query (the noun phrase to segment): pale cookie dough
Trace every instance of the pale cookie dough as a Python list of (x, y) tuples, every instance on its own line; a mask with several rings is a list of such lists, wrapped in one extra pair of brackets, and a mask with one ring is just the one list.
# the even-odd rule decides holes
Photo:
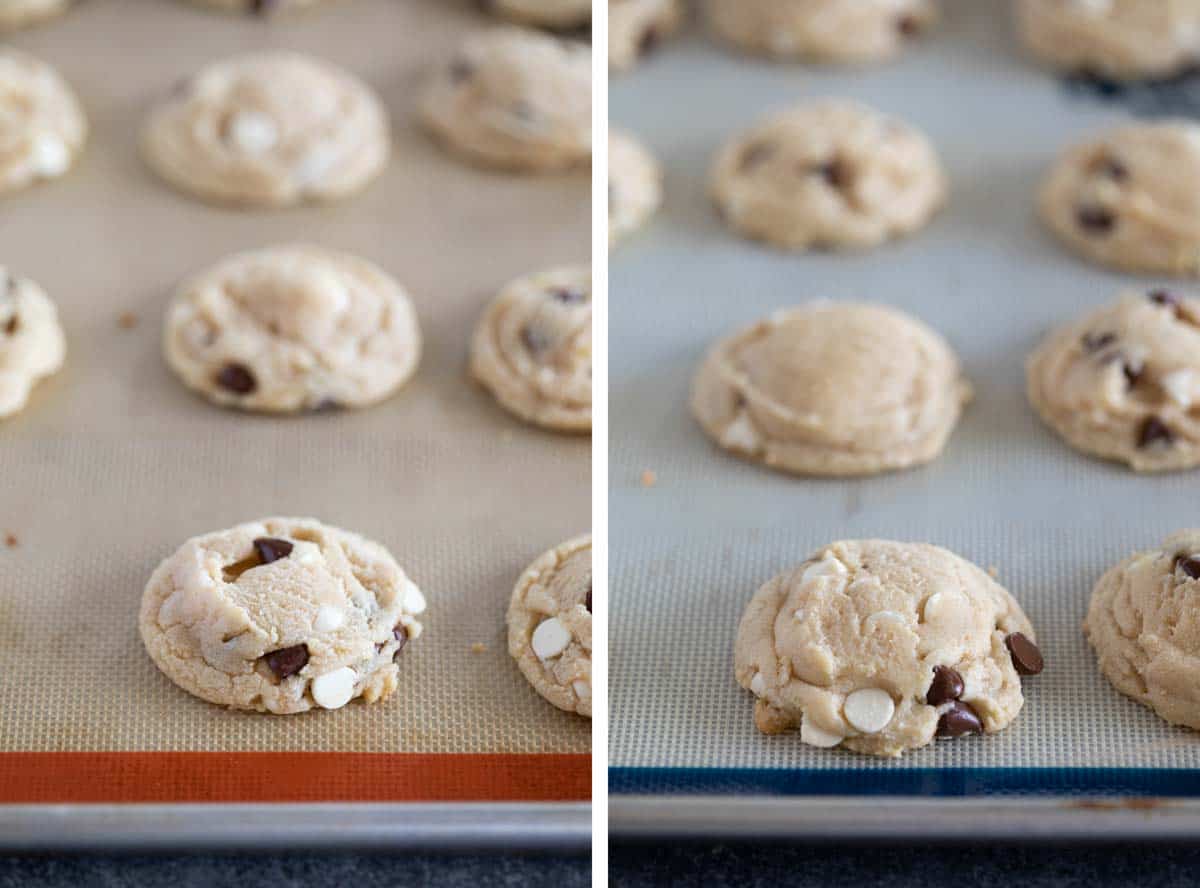
[(26, 405), (32, 389), (38, 381), (58, 371), (63, 364), (66, 351), (65, 339), (55, 306), (40, 287), (31, 280), (17, 277), (0, 265), (0, 419), (16, 414)]
[(0, 33), (14, 30), (47, 20), (63, 13), (71, 4), (71, 0), (0, 0)]
[(24, 188), (36, 182), (61, 177), (72, 166), (83, 147), (87, 136), (87, 123), (82, 109), (70, 86), (48, 65), (15, 49), (0, 46), (0, 195)]
[(931, 462), (941, 452), (972, 392), (954, 352), (941, 336), (921, 322), (895, 310), (877, 305), (820, 301), (782, 311), (714, 344), (695, 377), (691, 400), (693, 413), (707, 433), (724, 449), (778, 470), (801, 474), (835, 476), (867, 475)]
[(233, 13), (243, 13), (255, 16), (267, 17), (311, 8), (321, 5), (330, 5), (331, 0), (189, 0), (194, 4)]
[(1193, 65), (1200, 57), (1200, 0), (1029, 0), (1017, 0), (1018, 29), (1025, 44), (1040, 60), (1058, 69), (1124, 80), (1169, 76)]
[(470, 364), (472, 376), (493, 394), (501, 405), (525, 421), (560, 431), (587, 432), (591, 427), (591, 295), (590, 270), (586, 267), (566, 267), (524, 277), (507, 285), (490, 303), (476, 328), (471, 345)]
[(654, 50), (665, 39), (680, 29), (685, 17), (685, 6), (682, 0), (609, 0), (609, 65), (611, 70), (624, 71), (632, 69), (640, 59)]
[(1200, 466), (1200, 299), (1179, 296), (1163, 289), (1125, 294), (1120, 300), (1052, 333), (1027, 361), (1027, 396), (1043, 420), (1072, 446), (1088, 454), (1124, 462), (1137, 471), (1181, 470)]
[(662, 170), (656, 159), (633, 136), (614, 128), (609, 135), (609, 240), (610, 246), (640, 228), (660, 207), (663, 199)]
[(587, 26), (591, 20), (591, 0), (477, 0), (478, 4), (486, 11), (519, 23), (540, 27), (558, 29), (567, 29)]
[(272, 412), (364, 407), (391, 395), (412, 376), (420, 359), (421, 337), (413, 305), (404, 289), (380, 268), (358, 257), (314, 246), (288, 244), (234, 255), (182, 285), (167, 313), (163, 348), (168, 363), (187, 386), (217, 404), (249, 410)]
[(802, 742), (819, 747), (841, 746), (866, 754), (894, 757), (940, 738), (1001, 731), (1015, 719), (1024, 702), (1020, 676), (1037, 674), (1044, 667), (1031, 624), (1014, 598), (977, 566), (944, 549), (930, 545), (870, 540), (834, 542), (813, 554), (806, 562), (770, 580), (756, 593), (741, 618), (734, 650), (736, 681), (756, 696), (755, 722), (761, 732), (773, 735), (799, 726)]
[(514, 589), (507, 614), (509, 651), (528, 681), (540, 695), (560, 709), (591, 718), (591, 631), (592, 585), (590, 536), (582, 536), (571, 540), (542, 555), (523, 572)]
[(871, 247), (923, 227), (946, 200), (947, 183), (938, 158), (929, 140), (915, 128), (867, 107), (847, 101), (823, 100), (777, 114), (729, 142), (718, 155), (709, 179), (712, 197), (725, 222), (744, 236), (788, 250)]
[(158, 566), (147, 584), (141, 604), (139, 628), (148, 653), (159, 668), (182, 689), (205, 700), (233, 708), (287, 715), (317, 708), (336, 709), (359, 697), (373, 704), (397, 690), (398, 658), (408, 642), (419, 637), (423, 628), (415, 618), (426, 609), (425, 598), (385, 548), (358, 535), (308, 519), (270, 518), (191, 539)]
[(1190, 529), (1173, 534), (1157, 549), (1136, 553), (1107, 571), (1095, 585), (1083, 629), (1096, 653), (1101, 671), (1119, 692), (1147, 706), (1168, 722), (1200, 730), (1200, 624), (1196, 616), (1200, 611), (1200, 530)]
[(550, 172), (588, 165), (591, 155), (591, 50), (585, 44), (559, 39), (550, 35), (513, 28), (500, 28), (469, 36), (455, 56), (433, 73), (426, 87), (421, 107), (424, 124), (441, 143), (461, 158), (483, 166), (522, 172)]
[(938, 17), (938, 8), (934, 0), (707, 0), (706, 8), (709, 25), (716, 34), (744, 51), (781, 59), (798, 59), (842, 63), (862, 63), (882, 60), (897, 56), (910, 41), (932, 28)]
[(1040, 191), (1040, 213), (1047, 226), (1073, 251), (1097, 263), (1128, 271), (1200, 277), (1200, 124), (1177, 120), (1131, 125), (1067, 150), (1054, 164)]
[(142, 151), (149, 165), (173, 187), (204, 200), (247, 207), (279, 207), (336, 200), (361, 189), (384, 168), (390, 151), (389, 121), (383, 105), (371, 89), (356, 77), (328, 63), (287, 51), (259, 52), (215, 63), (181, 84), (150, 115), (142, 135)]

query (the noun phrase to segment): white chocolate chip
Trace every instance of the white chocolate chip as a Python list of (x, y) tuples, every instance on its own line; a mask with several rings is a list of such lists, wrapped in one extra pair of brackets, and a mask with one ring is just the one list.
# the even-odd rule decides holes
[(580, 700), (590, 700), (591, 696), (591, 688), (588, 682), (581, 680), (577, 680), (572, 683), (573, 690)]
[(417, 586), (409, 580), (406, 580), (402, 596), (402, 606), (405, 611), (412, 614), (421, 614), (426, 610), (427, 604), (423, 595)]
[(760, 697), (765, 693), (766, 688), (764, 679), (761, 672), (756, 672), (751, 680), (750, 685), (751, 692)]
[(720, 444), (729, 449), (753, 452), (757, 451), (761, 444), (761, 439), (749, 419), (748, 415), (744, 411), (721, 433)]
[(827, 731), (819, 726), (810, 718), (804, 717), (801, 724), (800, 737), (802, 742), (808, 745), (821, 748), (831, 748), (838, 745), (844, 738), (837, 734)]
[(889, 724), (895, 712), (895, 705), (891, 696), (883, 690), (876, 688), (865, 688), (853, 692), (847, 696), (843, 708), (844, 717), (855, 729), (866, 734), (873, 734), (879, 732)]
[(1173, 401), (1182, 407), (1188, 408), (1192, 405), (1195, 386), (1195, 375), (1190, 369), (1182, 369), (1165, 374), (1160, 381), (1162, 387)]
[(318, 705), (326, 709), (337, 709), (346, 705), (352, 697), (357, 676), (354, 670), (349, 667), (343, 667), (315, 678), (311, 682), (311, 693), (314, 700)]
[(244, 110), (235, 114), (230, 122), (228, 131), (231, 140), (238, 149), (247, 154), (262, 154), (275, 147), (279, 139), (279, 128), (271, 117), (256, 111)]
[(552, 617), (545, 620), (537, 627), (532, 636), (531, 645), (536, 656), (543, 661), (561, 655), (571, 641), (571, 634), (557, 617)]
[(825, 576), (838, 576), (848, 574), (847, 568), (830, 553), (825, 553), (820, 560), (806, 568), (801, 579), (803, 584)]
[(324, 605), (319, 608), (313, 624), (314, 630), (318, 632), (325, 632), (332, 631), (340, 627), (344, 622), (345, 616), (343, 611), (338, 608)]
[(56, 136), (44, 134), (37, 137), (34, 148), (34, 163), (39, 174), (44, 177), (57, 177), (66, 172), (70, 165), (71, 157), (70, 152), (64, 142)]

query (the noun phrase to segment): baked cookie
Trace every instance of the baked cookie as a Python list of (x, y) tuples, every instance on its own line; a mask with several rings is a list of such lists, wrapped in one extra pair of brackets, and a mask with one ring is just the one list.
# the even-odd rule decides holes
[(897, 56), (911, 40), (931, 29), (939, 16), (935, 0), (706, 0), (707, 17), (712, 30), (726, 41), (747, 52), (782, 59), (798, 59), (842, 63), (872, 62)]
[(946, 200), (947, 186), (941, 165), (929, 140), (915, 128), (867, 107), (847, 101), (827, 100), (801, 106), (769, 118), (728, 143), (718, 155), (711, 174), (711, 194), (725, 222), (744, 236), (788, 250), (870, 247), (912, 232), (924, 226)]
[(655, 158), (633, 137), (625, 132), (613, 129), (609, 137), (609, 240), (611, 245), (640, 228), (660, 208), (662, 201), (662, 170)]
[(685, 10), (683, 0), (610, 0), (608, 5), (609, 15), (609, 65), (611, 70), (624, 71), (632, 69), (640, 59), (654, 50), (665, 39), (679, 30), (684, 20)]
[(167, 313), (163, 348), (168, 363), (187, 386), (217, 404), (255, 411), (276, 412), (364, 407), (388, 397), (412, 376), (420, 357), (421, 337), (413, 305), (401, 286), (378, 267), (358, 257), (314, 246), (288, 244), (234, 255), (182, 285)]
[(591, 536), (580, 536), (544, 553), (525, 570), (514, 589), (507, 615), (509, 651), (528, 681), (541, 696), (561, 709), (591, 718), (591, 615), (592, 599)]
[(457, 155), (479, 165), (513, 171), (549, 172), (587, 165), (591, 155), (591, 49), (583, 43), (562, 40), (546, 34), (514, 28), (500, 28), (469, 36), (453, 59), (433, 73), (422, 100), (422, 117), (428, 129), (440, 142)]
[(1200, 730), (1200, 625), (1195, 616), (1200, 610), (1200, 530), (1190, 529), (1170, 535), (1160, 548), (1136, 553), (1105, 572), (1094, 588), (1083, 630), (1098, 657), (1100, 670), (1119, 692), (1149, 707), (1168, 722)]
[(0, 0), (0, 33), (16, 30), (61, 15), (70, 5), (72, 0)]
[(470, 367), (473, 377), (487, 388), (502, 406), (525, 421), (560, 431), (587, 432), (591, 427), (591, 293), (590, 270), (586, 267), (565, 267), (524, 277), (507, 285), (487, 307), (475, 331), (471, 346)]
[(486, 11), (519, 23), (540, 27), (556, 29), (567, 29), (587, 26), (591, 20), (591, 0), (476, 0), (479, 6)]
[(783, 310), (714, 344), (692, 383), (692, 410), (702, 427), (722, 448), (775, 469), (798, 474), (833, 476), (866, 475), (923, 464), (939, 456), (972, 392), (952, 348), (932, 328), (900, 312), (880, 305), (821, 302)]
[(0, 265), (0, 419), (16, 414), (25, 406), (33, 386), (40, 380), (58, 371), (64, 362), (66, 347), (56, 308), (40, 286), (28, 279), (17, 277)]
[(234, 708), (286, 715), (318, 707), (336, 710), (358, 696), (371, 703), (387, 698), (397, 688), (399, 654), (423, 629), (415, 618), (427, 608), (423, 595), (382, 545), (312, 519), (269, 518), (190, 539), (156, 569), (144, 590), (139, 619), (140, 635), (154, 663), (181, 689), (210, 702)]
[(1200, 277), (1200, 124), (1178, 120), (1130, 125), (1066, 151), (1053, 166), (1040, 191), (1040, 212), (1045, 223), (1073, 251), (1095, 262), (1128, 271)]
[(70, 86), (48, 65), (20, 51), (0, 46), (0, 195), (21, 189), (39, 181), (56, 178), (66, 173), (82, 150), (87, 136), (87, 123), (82, 109)]
[(193, 4), (232, 13), (242, 13), (254, 16), (267, 17), (312, 8), (319, 5), (328, 5), (331, 0), (190, 0)]
[(1200, 0), (1167, 0), (1161, 3), (1142, 0), (1019, 0), (1016, 6), (1018, 29), (1025, 44), (1034, 55), (1054, 68), (1121, 80), (1166, 77), (1191, 66), (1200, 58)]
[(390, 149), (389, 123), (383, 105), (370, 88), (353, 75), (322, 61), (287, 52), (274, 51), (253, 53), (213, 64), (177, 87), (150, 115), (141, 140), (146, 161), (163, 179), (182, 192), (210, 201), (247, 207), (279, 207), (340, 199), (362, 188), (384, 168)]
[(835, 542), (814, 553), (804, 563), (770, 580), (756, 593), (741, 618), (734, 650), (736, 681), (756, 696), (755, 723), (764, 734), (775, 734), (799, 726), (802, 742), (819, 747), (841, 746), (870, 755), (895, 757), (939, 738), (957, 738), (966, 734), (1001, 731), (1015, 719), (1023, 704), (1021, 676), (1039, 674), (1044, 667), (1031, 624), (1014, 598), (977, 566), (944, 549), (930, 545), (870, 540)]
[(1052, 333), (1027, 361), (1027, 396), (1043, 420), (1072, 446), (1086, 453), (1123, 462), (1138, 471), (1181, 470), (1200, 464), (1200, 299), (1182, 297), (1161, 289), (1147, 293), (1127, 293), (1120, 300)]

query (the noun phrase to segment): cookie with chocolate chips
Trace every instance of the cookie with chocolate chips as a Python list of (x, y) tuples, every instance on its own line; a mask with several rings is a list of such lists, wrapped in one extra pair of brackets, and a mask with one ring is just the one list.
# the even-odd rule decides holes
[(639, 229), (659, 208), (663, 200), (662, 169), (659, 163), (637, 139), (624, 131), (613, 129), (609, 137), (609, 181), (608, 190), (609, 212), (609, 240), (610, 246)]
[(0, 195), (62, 176), (69, 170), (82, 150), (87, 136), (87, 123), (81, 106), (72, 89), (53, 68), (38, 59), (12, 48), (0, 46)]
[(474, 378), (492, 393), (502, 406), (525, 421), (551, 429), (581, 433), (591, 431), (591, 295), (590, 270), (586, 267), (567, 267), (523, 277), (507, 285), (490, 303), (476, 327), (471, 346), (470, 369)]
[(683, 0), (610, 0), (608, 5), (609, 15), (609, 68), (614, 71), (629, 71), (643, 58), (655, 50), (682, 26), (685, 16), (685, 5)]
[(33, 280), (18, 277), (0, 264), (0, 419), (17, 413), (24, 408), (33, 388), (38, 381), (57, 372), (64, 362), (66, 349), (65, 340), (55, 305)]
[(521, 575), (512, 594), (507, 616), (509, 651), (526, 678), (539, 694), (560, 709), (591, 718), (591, 627), (592, 605), (591, 536), (582, 536), (566, 542), (540, 556)]
[(384, 547), (360, 536), (310, 519), (271, 518), (190, 539), (158, 566), (145, 587), (138, 626), (150, 657), (166, 676), (187, 692), (220, 706), (288, 715), (316, 708), (338, 709), (357, 697), (374, 704), (394, 693), (407, 642), (421, 636), (422, 625), (416, 618), (427, 608), (424, 596)]
[(519, 28), (497, 28), (469, 36), (455, 55), (431, 73), (421, 103), (422, 120), (431, 134), (450, 151), (469, 162), (483, 166), (521, 172), (551, 172), (586, 166), (591, 158), (591, 49), (585, 44)]
[(842, 747), (871, 755), (895, 757), (933, 741), (1001, 731), (1015, 719), (1024, 703), (1022, 677), (1037, 675), (1045, 667), (1031, 624), (1015, 599), (979, 567), (944, 549), (930, 545), (869, 540), (835, 542), (817, 551), (797, 567), (775, 577), (758, 590), (743, 614), (734, 648), (736, 680), (755, 697), (755, 722), (761, 732), (771, 735), (799, 727), (801, 742), (818, 747)]
[(710, 175), (710, 192), (723, 221), (742, 235), (787, 250), (870, 247), (912, 233), (925, 225), (946, 200), (947, 181), (931, 142), (915, 128), (858, 103), (838, 100), (822, 100), (774, 115), (729, 142), (718, 154)]
[(1149, 292), (1127, 292), (1117, 301), (1055, 331), (1031, 354), (1026, 367), (1028, 398), (1042, 419), (1072, 446), (1085, 453), (1125, 463), (1137, 471), (1162, 471), (1188, 469), (1200, 465), (1200, 300), (1157, 289)]

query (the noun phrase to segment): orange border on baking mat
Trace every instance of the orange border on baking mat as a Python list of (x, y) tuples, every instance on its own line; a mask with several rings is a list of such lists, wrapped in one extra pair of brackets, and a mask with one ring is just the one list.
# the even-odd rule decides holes
[(588, 801), (591, 788), (591, 756), (587, 754), (457, 754), (296, 752), (4, 752), (0, 754), (0, 803), (30, 803), (377, 802), (549, 802)]

